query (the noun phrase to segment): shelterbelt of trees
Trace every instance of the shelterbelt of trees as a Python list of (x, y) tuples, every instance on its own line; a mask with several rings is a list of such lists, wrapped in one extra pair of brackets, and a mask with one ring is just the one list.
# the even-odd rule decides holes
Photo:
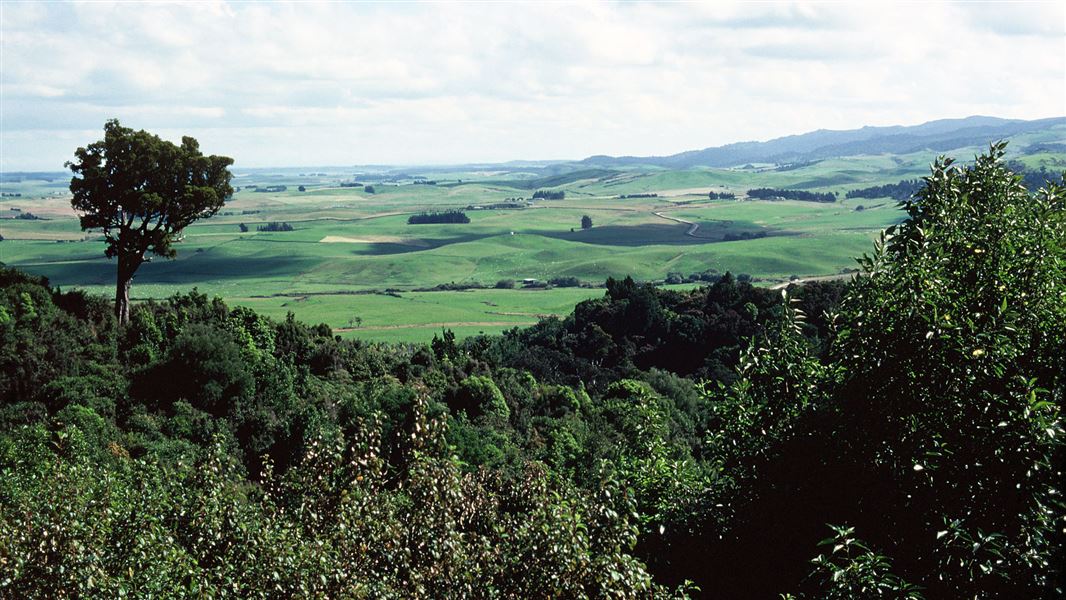
[(915, 197), (903, 203), (908, 217), (860, 260), (861, 274), (849, 283), (813, 283), (779, 294), (728, 277), (689, 292), (663, 291), (625, 279), (609, 281), (605, 297), (581, 303), (570, 316), (498, 336), (457, 340), (447, 331), (428, 345), (384, 345), (337, 339), (327, 327), (270, 319), (194, 292), (132, 306), (129, 324), (119, 327), (109, 299), (50, 288), (42, 279), (11, 269), (0, 269), (0, 598), (652, 598), (1033, 598), (1062, 596), (1064, 532), (1062, 407), (1066, 377), (1066, 197), (1055, 185), (1031, 194), (1002, 163), (1002, 145), (965, 170), (939, 160)]

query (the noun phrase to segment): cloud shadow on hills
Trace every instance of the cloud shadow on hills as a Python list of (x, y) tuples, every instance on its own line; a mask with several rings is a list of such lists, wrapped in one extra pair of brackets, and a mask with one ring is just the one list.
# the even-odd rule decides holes
[[(403, 254), (430, 250), (450, 245), (477, 241), (488, 238), (499, 236), (500, 232), (475, 233), (436, 238), (428, 238), (412, 235), (406, 236), (418, 240), (420, 244), (409, 244), (389, 242), (370, 242), (353, 244), (352, 254), (369, 256)], [(417, 233), (404, 231), (404, 233)]]
[[(185, 284), (192, 286), (207, 280), (224, 279), (246, 279), (293, 276), (311, 269), (322, 262), (322, 258), (281, 256), (275, 257), (252, 257), (212, 256), (208, 253), (197, 253), (192, 257), (170, 261), (156, 259), (141, 266), (135, 276), (133, 286), (148, 284)], [(97, 259), (27, 265), (12, 265), (28, 272), (48, 277), (51, 283), (58, 286), (114, 285), (116, 276), (116, 260)]]
[(595, 245), (633, 247), (645, 245), (700, 245), (772, 236), (795, 235), (794, 232), (757, 225), (749, 222), (735, 221), (702, 221), (694, 236), (686, 235), (691, 226), (679, 223), (654, 223), (638, 225), (615, 225), (595, 226), (589, 230), (559, 231), (529, 231), (524, 233), (539, 235), (552, 238)]

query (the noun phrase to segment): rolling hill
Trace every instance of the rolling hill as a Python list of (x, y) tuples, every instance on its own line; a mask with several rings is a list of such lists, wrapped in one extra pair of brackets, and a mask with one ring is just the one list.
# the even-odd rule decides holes
[(1026, 121), (979, 116), (965, 118), (936, 120), (915, 126), (864, 127), (860, 129), (838, 131), (822, 129), (803, 134), (783, 137), (764, 142), (741, 142), (659, 157), (611, 156), (592, 156), (579, 162), (589, 167), (607, 168), (642, 165), (679, 169), (701, 166), (712, 167), (727, 167), (755, 163), (772, 163), (781, 164), (811, 161), (837, 157), (888, 153), (903, 154), (925, 150), (945, 151), (968, 146), (987, 144), (989, 140), (1009, 138), (1016, 135), (1045, 130), (1066, 125), (1066, 117), (1060, 117)]

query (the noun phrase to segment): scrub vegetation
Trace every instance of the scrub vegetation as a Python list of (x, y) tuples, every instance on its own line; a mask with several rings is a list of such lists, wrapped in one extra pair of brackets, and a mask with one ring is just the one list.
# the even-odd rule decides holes
[[(1064, 534), (1062, 406), (1066, 390), (1066, 190), (1051, 183), (1034, 193), (1007, 167), (1004, 144), (996, 144), (967, 166), (938, 158), (912, 198), (850, 211), (849, 202), (708, 200), (709, 187), (753, 190), (751, 173), (622, 172), (573, 181), (553, 207), (469, 212), (471, 223), (407, 226), (408, 214), (468, 205), (470, 189), (489, 198), (515, 193), (497, 183), (452, 185), (448, 173), (433, 173), (434, 185), (405, 185), (357, 174), (377, 192), (309, 185), (304, 193), (239, 193), (211, 221), (191, 225), (178, 260), (143, 266), (136, 286), (160, 297), (132, 303), (127, 324), (116, 319), (113, 302), (92, 292), (114, 277), (114, 266), (94, 257), (104, 245), (57, 211), (6, 229), (0, 287), (0, 598), (336, 598), (1036, 598), (1062, 595)], [(426, 341), (388, 344), (343, 335), (417, 313), (435, 321)], [(445, 326), (487, 301), (503, 335), (459, 335)], [(852, 248), (860, 256), (857, 276), (768, 288), (750, 282), (838, 272)], [(519, 289), (516, 282), (565, 276), (605, 282), (604, 288)], [(796, 179), (815, 176), (802, 167), (768, 174), (764, 187), (797, 190)], [(266, 223), (285, 220), (293, 231), (237, 233), (236, 222), (258, 225), (244, 210)], [(488, 290), (436, 292), (408, 290), (456, 281), (480, 281)], [(358, 310), (368, 300), (399, 303), (391, 317)], [(619, 199), (613, 179), (627, 180), (627, 194), (653, 188), (659, 197)], [(765, 237), (724, 242), (718, 223), (729, 231), (768, 231)], [(700, 284), (652, 285), (671, 271)], [(309, 325), (275, 301), (307, 306)], [(586, 214), (597, 226), (570, 232)], [(883, 184), (915, 177), (892, 171)], [(189, 287), (209, 281), (211, 296)], [(322, 244), (327, 235), (355, 241)], [(55, 276), (62, 290), (34, 272)]]

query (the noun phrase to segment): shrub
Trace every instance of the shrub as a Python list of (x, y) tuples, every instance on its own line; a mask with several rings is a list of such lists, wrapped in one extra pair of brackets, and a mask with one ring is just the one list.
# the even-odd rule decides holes
[(509, 419), (510, 410), (501, 392), (491, 378), (480, 376), (472, 376), (463, 380), (449, 405), (456, 411), (464, 413), (474, 418), (483, 416), (496, 421), (505, 422)]
[(217, 417), (224, 416), (239, 404), (248, 401), (254, 392), (254, 379), (233, 333), (206, 325), (194, 324), (187, 326), (171, 344), (163, 360), (139, 374), (134, 383), (133, 394), (150, 404), (168, 408), (179, 399), (187, 400), (195, 407)]
[(548, 284), (555, 287), (581, 287), (581, 282), (577, 277), (569, 276), (563, 276), (561, 277), (555, 277), (548, 280)]

